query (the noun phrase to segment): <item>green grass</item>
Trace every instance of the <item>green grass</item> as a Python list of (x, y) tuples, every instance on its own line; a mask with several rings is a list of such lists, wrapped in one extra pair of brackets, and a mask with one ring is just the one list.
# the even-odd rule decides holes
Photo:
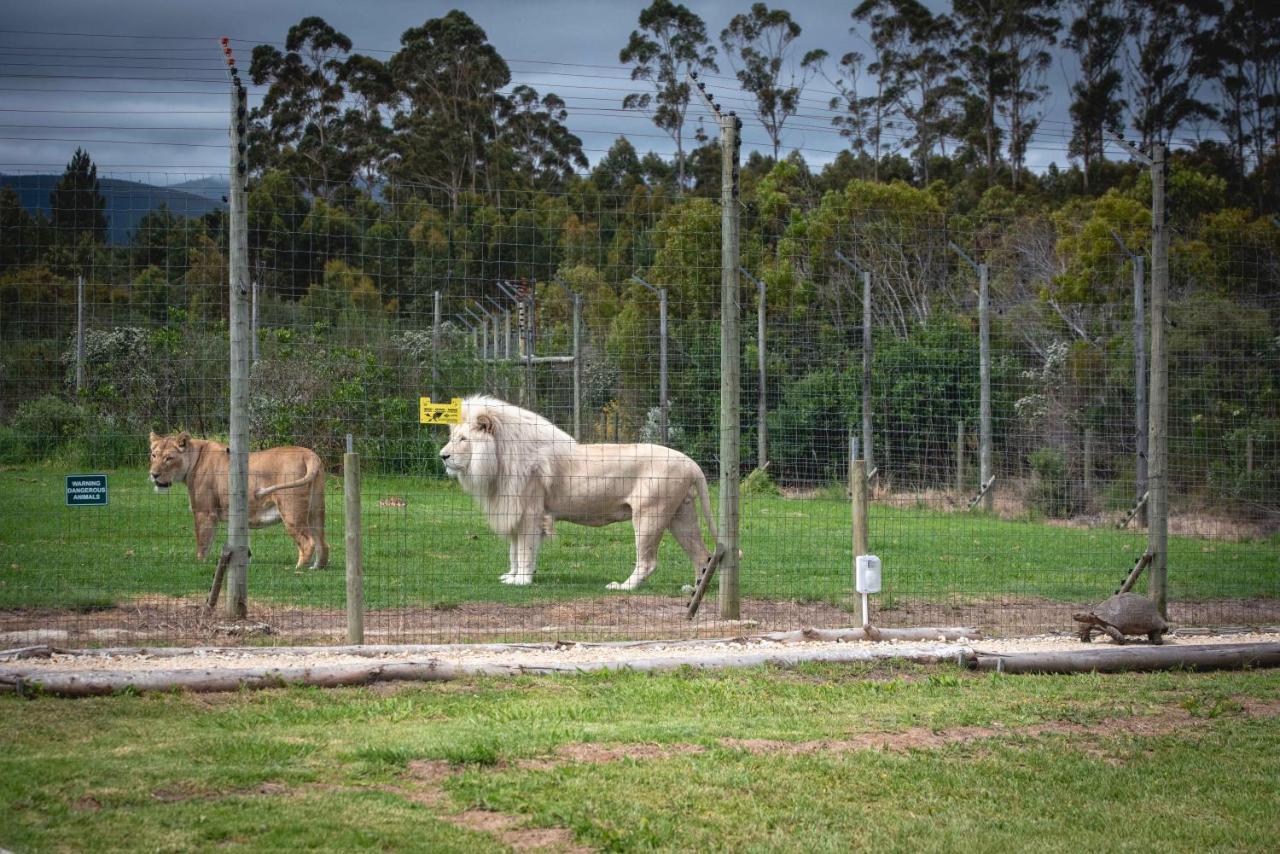
[[(0, 471), (0, 607), (98, 607), (146, 594), (189, 596), (206, 592), (213, 561), (198, 565), (184, 486), (155, 495), (141, 470), (110, 471), (110, 504), (103, 508), (67, 508), (62, 469), (38, 467)], [(507, 562), (507, 545), (488, 530), (474, 502), (450, 483), (412, 477), (365, 476), (363, 486), (366, 604), (373, 609), (415, 604), (449, 607), (472, 601), (535, 603), (604, 595), (607, 582), (626, 578), (634, 559), (633, 533), (626, 523), (595, 529), (560, 523), (557, 537), (544, 546), (534, 588), (512, 588), (497, 582)], [(885, 561), (884, 607), (902, 598), (935, 601), (1020, 597), (1073, 601), (1098, 598), (1112, 591), (1145, 546), (1145, 535), (1106, 528), (1085, 530), (916, 507), (874, 504), (870, 520), (872, 549)], [(850, 604), (849, 506), (844, 500), (749, 496), (742, 506), (743, 596)], [(1170, 595), (1173, 600), (1280, 596), (1280, 535), (1267, 540), (1233, 543), (1174, 537), (1170, 540)], [(341, 608), (344, 600), (341, 480), (330, 477), (327, 500), (327, 536), (333, 556), (329, 570), (295, 572), (296, 549), (281, 526), (254, 531), (250, 595), (265, 602)], [(686, 558), (669, 536), (645, 591), (674, 597), (693, 574)], [(379, 507), (378, 501), (392, 495), (408, 500), (407, 508)]]
[[(1276, 850), (1280, 843), (1280, 719), (1244, 707), (1280, 701), (1275, 672), (1038, 676), (979, 675), (944, 666), (882, 664), (644, 675), (632, 673), (411, 685), (385, 691), (293, 689), (208, 696), (162, 694), (77, 700), (0, 698), (0, 847), (19, 851), (145, 849), (493, 850), (497, 840), (456, 826), (450, 821), (464, 809), (498, 810), (529, 826), (569, 828), (578, 843), (606, 850), (1063, 850)], [(967, 743), (894, 751), (752, 752), (722, 739), (834, 740), (920, 728), (945, 735), (953, 727), (987, 727), (993, 736)], [(415, 759), (454, 763), (437, 803), (422, 798), (423, 784), (411, 773)], [(1118, 734), (1117, 722), (1175, 712), (1192, 718), (1148, 735)], [(614, 762), (572, 762), (556, 752), (591, 745), (621, 747)], [(1029, 734), (1024, 728), (1049, 724), (1091, 727), (1089, 732)], [(517, 764), (526, 759), (550, 760), (535, 768)], [(697, 745), (700, 752), (660, 748)]]

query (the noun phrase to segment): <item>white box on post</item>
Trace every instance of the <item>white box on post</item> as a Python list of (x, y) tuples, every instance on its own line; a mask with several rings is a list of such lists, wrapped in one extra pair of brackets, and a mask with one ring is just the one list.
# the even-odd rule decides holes
[(874, 555), (858, 555), (856, 559), (856, 571), (855, 586), (856, 592), (864, 594), (877, 593), (881, 591), (881, 561), (879, 557)]

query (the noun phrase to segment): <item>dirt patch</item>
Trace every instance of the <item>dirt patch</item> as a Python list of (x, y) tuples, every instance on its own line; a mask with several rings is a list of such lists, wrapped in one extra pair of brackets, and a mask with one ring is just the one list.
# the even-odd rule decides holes
[[(714, 638), (811, 627), (834, 628), (855, 624), (856, 616), (828, 603), (744, 598), (739, 620), (717, 620), (713, 603), (705, 606), (697, 621), (686, 620), (684, 598), (635, 595), (528, 604), (468, 603), (450, 609), (408, 608), (369, 611), (364, 618), (366, 643), (432, 643), (447, 642)], [(58, 646), (340, 644), (346, 641), (345, 611), (335, 609), (286, 607), (252, 600), (247, 620), (230, 625), (220, 613), (206, 614), (201, 596), (184, 598), (147, 596), (118, 607), (82, 612), (42, 609), (0, 611), (0, 648), (42, 643)], [(991, 636), (1024, 634), (1047, 629), (1071, 630), (1071, 613), (1090, 603), (1056, 601), (1032, 597), (951, 597), (939, 600), (895, 599), (890, 607), (876, 610), (876, 624), (883, 627), (972, 626)], [(1224, 599), (1170, 603), (1170, 619), (1177, 626), (1263, 626), (1280, 624), (1280, 599)]]
[[(902, 751), (932, 749), (990, 739), (1033, 738), (1062, 735), (1088, 739), (1126, 735), (1142, 737), (1154, 737), (1186, 731), (1189, 722), (1203, 718), (1182, 707), (1171, 707), (1150, 715), (1107, 719), (1094, 724), (1081, 724), (1065, 721), (1052, 721), (1020, 727), (1007, 727), (1003, 725), (957, 727), (941, 730), (917, 727), (894, 733), (868, 733), (845, 739), (828, 739), (801, 741), (726, 738), (719, 741), (720, 746), (756, 755), (782, 755), (795, 756), (877, 750)], [(677, 743), (662, 745), (565, 745), (551, 757), (523, 760), (517, 764), (522, 770), (541, 771), (572, 763), (606, 763), (624, 760), (660, 760), (705, 753), (707, 748), (697, 744)], [(1245, 700), (1234, 701), (1240, 715), (1257, 718), (1280, 717), (1280, 701)]]
[[(480, 809), (469, 809), (459, 813), (437, 813), (439, 819), (460, 828), (493, 836), (506, 845), (518, 851), (541, 850), (568, 852), (587, 852), (593, 850), (576, 843), (571, 831), (565, 828), (537, 828), (520, 826), (524, 819), (497, 811)], [(451, 800), (443, 788), (443, 783), (460, 769), (443, 760), (414, 760), (409, 763), (408, 774), (417, 785), (412, 791), (388, 786), (389, 791), (435, 809), (447, 806)]]

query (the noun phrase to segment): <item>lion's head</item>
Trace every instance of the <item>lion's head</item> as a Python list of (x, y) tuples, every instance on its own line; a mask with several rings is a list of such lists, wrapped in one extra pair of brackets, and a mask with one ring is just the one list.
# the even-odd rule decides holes
[(440, 456), (448, 476), (482, 482), (492, 480), (499, 474), (497, 436), (497, 420), (488, 412), (480, 412), (451, 427), (449, 441), (440, 451)]
[(165, 492), (173, 483), (184, 481), (192, 464), (193, 448), (190, 434), (184, 431), (174, 436), (160, 436), (154, 432), (150, 433), (150, 478), (157, 492)]

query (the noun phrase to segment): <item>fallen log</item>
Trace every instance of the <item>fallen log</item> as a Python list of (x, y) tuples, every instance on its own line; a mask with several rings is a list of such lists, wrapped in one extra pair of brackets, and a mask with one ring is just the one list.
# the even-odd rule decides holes
[(553, 665), (453, 662), (431, 659), (388, 662), (349, 663), (309, 666), (201, 668), (134, 671), (67, 670), (0, 667), (0, 689), (26, 693), (39, 692), (71, 697), (130, 692), (181, 690), (196, 692), (213, 692), (301, 685), (324, 687), (352, 686), (391, 681), (446, 681), (472, 676), (547, 675), (616, 670), (654, 672), (689, 667), (705, 669), (770, 665), (789, 666), (804, 662), (860, 662), (889, 658), (922, 662), (963, 661), (974, 652), (969, 647), (927, 643), (916, 647), (852, 645), (832, 650), (784, 649), (698, 656), (680, 655), (657, 655), (649, 658), (595, 661)]
[(1179, 646), (1145, 646), (1098, 648), (1073, 652), (1043, 652), (1010, 654), (976, 653), (967, 660), (973, 669), (1009, 673), (1105, 673), (1181, 669), (1201, 671), (1280, 666), (1280, 643), (1256, 643)]
[(868, 628), (824, 629), (809, 628), (793, 631), (768, 633), (761, 636), (764, 640), (783, 643), (823, 642), (892, 641), (953, 641), (967, 639), (981, 639), (981, 631), (973, 627), (952, 627), (934, 628), (926, 627), (903, 629), (883, 629), (869, 626)]

